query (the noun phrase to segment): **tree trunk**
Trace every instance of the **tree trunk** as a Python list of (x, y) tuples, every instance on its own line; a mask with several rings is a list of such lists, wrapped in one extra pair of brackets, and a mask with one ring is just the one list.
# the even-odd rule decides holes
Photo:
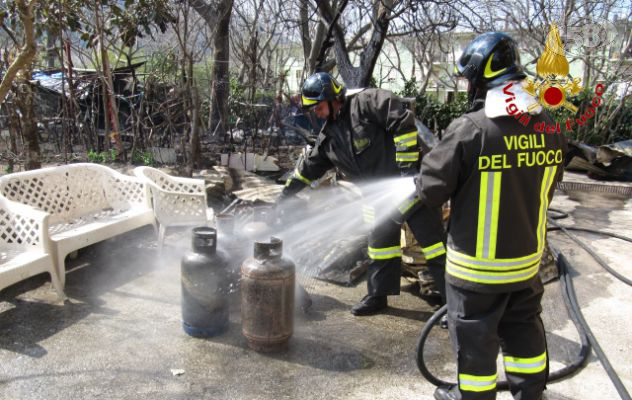
[(55, 67), (55, 61), (57, 57), (55, 46), (56, 46), (56, 37), (51, 31), (47, 31), (47, 47), (46, 51), (47, 63), (47, 67), (51, 69)]
[(10, 146), (11, 154), (8, 161), (8, 172), (15, 172), (15, 162), (19, 159), (18, 155), (19, 153), (17, 143), (17, 139), (20, 135), (20, 119), (16, 111), (15, 104), (9, 104), (5, 104), (9, 117), (9, 123), (8, 125), (10, 137)]
[[(309, 39), (312, 35), (309, 28), (309, 17), (308, 0), (301, 0), (299, 15), (300, 15), (300, 26), (304, 57), (304, 65), (303, 78), (309, 76), (315, 72), (317, 65), (320, 60), (318, 58), (320, 54), (326, 38), (326, 26), (321, 22), (318, 23), (315, 34), (313, 34), (313, 41)], [(321, 68), (324, 70), (329, 70), (327, 66)], [(326, 64), (326, 60), (322, 60), (322, 65)], [(332, 64), (331, 67), (332, 69), (335, 64)]]
[(258, 30), (255, 28), (253, 38), (251, 39), (250, 60), (250, 75), (249, 79), (250, 89), (249, 100), (252, 106), (254, 105), (256, 92), (257, 68), (257, 62), (258, 58), (257, 54), (258, 50)]
[[(318, 8), (321, 14), (328, 23), (333, 24), (333, 35), (335, 42), (335, 50), (338, 69), (346, 85), (351, 88), (368, 87), (378, 58), (387, 34), (390, 21), (391, 12), (394, 2), (393, 0), (383, 0), (375, 7), (378, 7), (373, 25), (373, 31), (368, 44), (360, 57), (360, 66), (356, 67), (352, 64), (349, 56), (349, 52), (345, 41), (343, 32), (336, 20), (336, 16), (341, 11), (332, 9), (328, 2), (324, 1), (318, 2)], [(343, 1), (340, 6), (341, 10), (346, 6), (347, 2)]]
[(191, 101), (192, 105), (191, 126), (190, 146), (191, 150), (190, 165), (190, 169), (193, 170), (200, 167), (201, 148), (199, 131), (200, 125), (200, 100), (197, 87), (193, 86), (191, 89)]
[(185, 96), (187, 97), (188, 107), (186, 108), (190, 109), (190, 124), (191, 130), (189, 140), (190, 149), (191, 153), (189, 159), (189, 168), (192, 172), (199, 164), (200, 156), (200, 139), (199, 132), (200, 110), (200, 102), (197, 85), (193, 75), (193, 70), (194, 62), (192, 54), (188, 54), (182, 59), (186, 64), (187, 77), (186, 82), (186, 91)]
[(304, 59), (307, 67), (309, 65), (309, 61), (312, 48), (312, 44), (310, 39), (309, 22), (309, 17), (308, 0), (300, 0), (299, 10), (300, 20), (301, 39), (302, 43)]
[(117, 152), (117, 158), (124, 156), (124, 151), (120, 136), (119, 117), (118, 111), (116, 103), (112, 75), (109, 63), (109, 59), (105, 42), (104, 28), (99, 13), (101, 5), (97, 3), (95, 6), (95, 17), (96, 25), (99, 37), (99, 47), (102, 65), (104, 92), (104, 102), (105, 118), (109, 121), (112, 132), (109, 136), (106, 128), (106, 141), (111, 140)]
[[(61, 87), (62, 93), (61, 101), (62, 107), (62, 117), (61, 121), (62, 131), (62, 145), (64, 157), (64, 162), (68, 163), (68, 153), (72, 154), (73, 150), (72, 145), (72, 141), (74, 130), (74, 122), (73, 124), (75, 114), (72, 109), (72, 105), (73, 97), (66, 94), (66, 79), (70, 79), (71, 73), (65, 69), (65, 64), (64, 49), (60, 49), (59, 55), (59, 59), (62, 72), (62, 83)], [(51, 40), (52, 35), (49, 31), (49, 46), (54, 46), (54, 41)], [(63, 38), (60, 34), (60, 42), (63, 43)], [(69, 80), (69, 86), (71, 85), (71, 81)]]
[(183, 163), (185, 166), (184, 171), (182, 171), (183, 174), (188, 177), (192, 177), (192, 169), (187, 161), (187, 158), (186, 139), (185, 135), (182, 135), (179, 142), (181, 154), (183, 159)]
[(211, 132), (215, 132), (224, 138), (227, 131), (228, 115), (228, 100), (230, 93), (229, 60), (230, 47), (229, 36), (229, 31), (233, 5), (233, 0), (226, 0), (221, 2), (218, 10), (220, 17), (214, 39), (214, 52), (215, 58), (211, 75), (212, 86), (211, 97), (211, 105), (212, 109), (211, 118)]
[[(25, 141), (24, 145), (25, 149), (25, 170), (29, 170), (41, 168), (41, 159), (37, 129), (37, 125), (35, 115), (35, 110), (34, 91), (27, 79), (24, 79), (20, 85), (20, 96), (18, 96), (17, 103), (22, 116), (21, 121), (21, 128)], [(27, 76), (30, 76), (30, 68), (25, 71)]]
[[(306, 70), (304, 76), (305, 78), (316, 72), (316, 68), (319, 62), (319, 57), (326, 38), (326, 27), (322, 22), (317, 25), (316, 33), (314, 37), (314, 41), (311, 47), (309, 55), (306, 59)], [(324, 65), (325, 60), (322, 60)]]
[(23, 27), (24, 31), (24, 43), (18, 55), (5, 72), (0, 83), (0, 105), (4, 102), (7, 94), (11, 88), (12, 83), (19, 72), (25, 68), (30, 67), (31, 63), (37, 52), (37, 48), (35, 34), (33, 7), (37, 0), (32, 0), (27, 3), (26, 0), (17, 0), (16, 4)]
[(203, 18), (207, 25), (214, 34), (214, 55), (215, 57), (211, 74), (212, 87), (211, 88), (211, 115), (210, 128), (212, 132), (219, 132), (220, 135), (225, 135), (227, 130), (228, 112), (228, 100), (230, 92), (229, 73), (229, 51), (230, 47), (229, 36), (230, 23), (234, 0), (220, 0), (211, 5), (206, 0), (189, 0), (190, 6)]
[[(101, 82), (101, 94), (104, 116), (103, 115), (104, 125), (104, 132), (103, 147), (102, 149), (98, 149), (99, 151), (103, 150), (108, 151), (110, 150), (110, 142), (109, 138), (111, 130), (110, 122), (110, 118), (108, 116), (108, 108), (107, 106), (109, 101), (107, 91), (107, 86), (103, 80)], [(97, 122), (98, 120), (99, 108), (97, 107), (96, 111), (93, 116)], [(97, 143), (99, 143), (98, 134), (98, 121), (97, 123)]]
[[(75, 89), (74, 74), (74, 68), (72, 58), (71, 44), (70, 39), (64, 39), (63, 32), (60, 36), (60, 38), (63, 48), (61, 52), (62, 56), (60, 57), (63, 70), (65, 71), (68, 80), (69, 96), (67, 100), (68, 111), (68, 115), (70, 119), (70, 129), (69, 136), (71, 139), (73, 135), (79, 139), (83, 145), (84, 149), (87, 153), (89, 149), (88, 140), (84, 134), (79, 128), (81, 124), (79, 119), (81, 114), (76, 112), (79, 108)], [(72, 152), (72, 143), (71, 141), (70, 146)]]

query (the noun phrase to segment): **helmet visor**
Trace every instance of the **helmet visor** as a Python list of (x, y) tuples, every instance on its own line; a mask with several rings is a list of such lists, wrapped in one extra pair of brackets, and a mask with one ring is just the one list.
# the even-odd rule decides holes
[(303, 109), (308, 109), (312, 108), (316, 106), (320, 100), (317, 99), (318, 95), (313, 98), (310, 97), (312, 96), (307, 96), (303, 93), (301, 104)]

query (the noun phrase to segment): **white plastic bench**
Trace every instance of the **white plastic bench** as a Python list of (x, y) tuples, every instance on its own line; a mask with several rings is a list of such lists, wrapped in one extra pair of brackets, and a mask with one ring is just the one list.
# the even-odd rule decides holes
[(152, 210), (146, 185), (137, 178), (125, 175), (102, 165), (86, 163), (79, 163), (10, 174), (0, 177), (0, 193), (10, 200), (27, 205), (49, 214), (49, 224), (46, 235), (50, 250), (55, 260), (55, 265), (62, 289), (65, 282), (65, 257), (70, 253), (81, 248), (149, 224), (155, 225), (155, 218)]
[(64, 299), (63, 287), (56, 268), (54, 259), (49, 248), (48, 237), (47, 233), (49, 216), (45, 213), (24, 205), (10, 201), (0, 196), (0, 290), (35, 275), (45, 272), (50, 273), (52, 284), (60, 298)]
[(158, 241), (159, 249), (163, 246), (166, 228), (178, 226), (206, 225), (213, 220), (213, 209), (207, 207), (207, 198), (205, 181), (201, 179), (195, 179), (171, 176), (157, 169), (145, 166), (134, 168), (134, 175), (143, 181), (150, 187), (154, 213), (159, 226)]

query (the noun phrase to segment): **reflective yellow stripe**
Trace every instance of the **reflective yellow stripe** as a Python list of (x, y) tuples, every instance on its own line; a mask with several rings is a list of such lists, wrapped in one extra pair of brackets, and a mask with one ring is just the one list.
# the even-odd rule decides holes
[(491, 225), (489, 228), (489, 253), (487, 254), (487, 258), (496, 258), (496, 250), (498, 234), (498, 221), (499, 217), (500, 197), (501, 192), (502, 172), (493, 172), (496, 176), (494, 179), (493, 187), (491, 215)]
[(528, 358), (523, 358), (508, 356), (504, 356), (504, 363), (506, 372), (522, 373), (527, 374), (533, 374), (541, 372), (545, 370), (547, 363), (546, 356), (546, 352), (536, 357)]
[(482, 259), (483, 249), (483, 242), (482, 238), (484, 237), (485, 233), (486, 208), (487, 200), (488, 172), (482, 172), (480, 180), (479, 197), (479, 202), (478, 204), (479, 208), (478, 212), (477, 233), (476, 256)]
[(541, 259), (542, 255), (542, 252), (537, 252), (529, 255), (516, 258), (497, 258), (489, 259), (474, 257), (468, 255), (449, 248), (448, 253), (448, 258), (461, 265), (476, 269), (487, 270), (496, 270), (501, 268), (506, 270), (519, 269), (528, 266)]
[(502, 176), (502, 172), (481, 172), (479, 204), (479, 210), (477, 230), (477, 235), (476, 256), (480, 258), (495, 258), (497, 240), (498, 220)]
[(313, 100), (305, 97), (306, 96), (302, 96), (302, 103), (304, 106), (307, 105), (313, 105), (317, 103), (319, 102), (317, 100)]
[(406, 162), (407, 161), (418, 161), (419, 157), (419, 152), (396, 152), (396, 161), (400, 162), (402, 161)]
[(526, 261), (514, 262), (503, 262), (504, 259), (495, 259), (491, 260), (479, 259), (475, 261), (468, 261), (456, 255), (452, 251), (448, 251), (448, 259), (459, 266), (475, 270), (484, 271), (488, 271), (503, 272), (520, 270), (533, 265), (535, 263), (539, 263), (542, 255), (540, 254)]
[(302, 175), (300, 173), (297, 167), (294, 172), (294, 177), (298, 179), (307, 185), (311, 185), (312, 181), (306, 178)]
[(546, 227), (546, 211), (547, 213), (549, 199), (548, 194), (555, 176), (557, 166), (550, 166), (545, 168), (541, 186), (539, 216), (537, 232), (538, 250), (542, 251), (545, 243)]
[(416, 145), (417, 143), (417, 135), (418, 137), (417, 130), (413, 132), (397, 136), (394, 137), (394, 142), (396, 146), (403, 145), (401, 146), (408, 147), (412, 147)]
[(495, 272), (476, 270), (465, 268), (454, 263), (448, 257), (446, 264), (446, 269), (447, 273), (458, 278), (472, 282), (488, 284), (504, 284), (524, 281), (530, 279), (538, 273), (539, 265), (539, 261), (530, 267), (516, 271), (500, 272)]
[(488, 391), (495, 389), (496, 387), (497, 374), (486, 376), (480, 376), (465, 374), (459, 374), (459, 389), (469, 391), (479, 392)]
[(382, 248), (378, 248), (368, 247), (368, 254), (371, 259), (378, 260), (389, 259), (401, 257), (401, 246), (391, 246), (393, 247)]
[(435, 258), (442, 255), (446, 253), (446, 250), (444, 246), (443, 242), (439, 242), (435, 244), (421, 249), (424, 254), (424, 257), (428, 260)]
[(415, 205), (420, 202), (420, 201), (419, 197), (415, 196), (413, 198), (409, 198), (402, 202), (398, 208), (399, 212), (402, 214), (404, 214), (409, 210)]

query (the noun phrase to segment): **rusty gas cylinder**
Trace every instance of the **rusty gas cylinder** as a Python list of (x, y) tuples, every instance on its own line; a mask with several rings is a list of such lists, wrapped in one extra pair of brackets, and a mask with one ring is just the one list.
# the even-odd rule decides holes
[(241, 269), (241, 305), (242, 333), (246, 337), (249, 347), (257, 351), (268, 352), (280, 350), (286, 347), (293, 331), (294, 292), (295, 288), (295, 265), (289, 260), (282, 257), (282, 240), (272, 237), (269, 242), (263, 241), (255, 242), (253, 256), (245, 260)]
[(224, 252), (217, 250), (217, 230), (209, 227), (197, 227), (193, 229), (192, 250), (183, 257), (181, 264), (181, 275), (182, 297), (181, 305), (183, 329), (187, 334), (197, 337), (209, 337), (221, 333), (227, 329), (229, 321), (229, 307), (227, 294), (229, 285), (228, 266), (228, 257)]

